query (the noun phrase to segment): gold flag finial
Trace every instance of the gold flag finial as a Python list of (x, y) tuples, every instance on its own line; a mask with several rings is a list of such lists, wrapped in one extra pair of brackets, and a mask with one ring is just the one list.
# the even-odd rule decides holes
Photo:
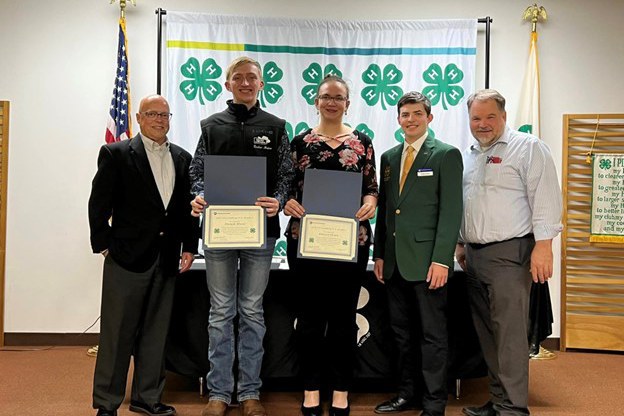
[[(127, 1), (128, 0), (119, 0), (120, 4), (120, 16), (122, 19), (125, 18), (125, 12)], [(136, 6), (136, 0), (130, 0), (133, 6)], [(110, 3), (111, 4), (115, 3), (115, 0), (111, 0)]]
[(539, 6), (535, 2), (532, 6), (528, 6), (525, 10), (523, 16), (523, 20), (531, 20), (532, 26), (532, 32), (536, 32), (536, 26), (539, 19), (542, 19), (544, 22), (548, 18), (546, 10), (543, 6)]

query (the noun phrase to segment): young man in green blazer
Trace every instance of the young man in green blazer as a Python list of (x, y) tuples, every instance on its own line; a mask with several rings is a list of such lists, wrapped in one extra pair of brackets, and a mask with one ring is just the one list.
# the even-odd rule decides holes
[(391, 324), (399, 352), (399, 381), (398, 396), (375, 407), (375, 413), (393, 413), (422, 406), (422, 416), (444, 416), (447, 399), (447, 371), (448, 341), (446, 315), (447, 303), (447, 280), (453, 270), (454, 262), (453, 256), (462, 217), (462, 180), (463, 166), (460, 150), (428, 135), (428, 125), (433, 119), (430, 100), (419, 92), (408, 92), (398, 102), (398, 121), (405, 134), (405, 141), (384, 153), (381, 158), (379, 206), (374, 249), (374, 271), (378, 280), (386, 285)]

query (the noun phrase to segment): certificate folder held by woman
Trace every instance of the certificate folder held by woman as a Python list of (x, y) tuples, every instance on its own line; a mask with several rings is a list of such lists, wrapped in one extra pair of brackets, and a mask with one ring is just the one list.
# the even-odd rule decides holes
[(360, 206), (362, 181), (362, 172), (351, 172), (316, 169), (308, 169), (305, 173), (305, 179), (303, 193), (303, 205), (307, 209), (301, 221), (300, 234), (298, 250), (298, 257), (357, 262), (357, 250), (359, 221), (353, 216)]
[[(375, 214), (378, 192), (374, 152), (371, 138), (342, 122), (350, 104), (348, 84), (335, 74), (324, 78), (319, 85), (314, 103), (319, 115), (319, 125), (294, 137), (290, 144), (295, 170), (290, 199), (286, 202), (284, 213), (292, 217), (287, 228), (288, 261), (297, 286), (297, 340), (301, 379), (304, 391), (301, 412), (303, 416), (321, 416), (323, 412), (320, 399), (320, 389), (324, 373), (328, 376), (326, 382), (332, 393), (329, 416), (350, 416), (348, 393), (351, 385), (357, 337), (356, 309), (362, 281), (365, 277), (372, 235), (369, 221)], [(333, 241), (318, 245), (317, 257), (306, 258), (295, 255), (295, 248), (299, 251), (300, 245), (319, 243), (315, 236), (313, 242), (307, 229), (302, 236), (302, 220), (320, 214), (343, 218), (356, 223), (357, 237), (349, 237), (356, 242), (354, 257), (357, 261), (348, 261), (348, 252), (340, 262), (327, 258), (319, 259), (318, 253), (331, 247), (350, 247), (348, 238), (336, 238), (336, 227), (323, 230), (322, 237)], [(356, 183), (344, 183), (354, 177), (343, 173), (351, 173), (358, 177)], [(330, 346), (328, 355), (321, 352), (323, 345)], [(350, 206), (351, 201), (357, 201), (356, 206)], [(330, 175), (324, 178), (318, 178), (317, 175)], [(358, 197), (350, 197), (352, 191)], [(316, 185), (310, 183), (321, 179)]]

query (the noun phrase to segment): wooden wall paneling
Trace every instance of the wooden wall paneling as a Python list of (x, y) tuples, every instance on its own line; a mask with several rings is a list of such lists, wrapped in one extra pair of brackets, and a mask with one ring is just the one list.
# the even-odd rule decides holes
[(624, 114), (569, 114), (563, 116), (563, 193), (564, 207), (561, 252), (562, 297), (561, 308), (561, 350), (569, 348), (624, 351), (624, 244), (589, 242), (590, 230), (592, 183), (592, 167), (586, 161), (587, 153), (624, 153)]
[(4, 309), (5, 287), (5, 265), (6, 243), (6, 226), (8, 171), (9, 130), (9, 101), (0, 101), (0, 347), (4, 347)]

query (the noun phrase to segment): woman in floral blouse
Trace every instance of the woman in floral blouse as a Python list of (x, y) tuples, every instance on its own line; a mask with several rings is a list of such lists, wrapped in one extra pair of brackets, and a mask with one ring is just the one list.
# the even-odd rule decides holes
[[(290, 144), (296, 172), (292, 188), (292, 196), (285, 206), (284, 213), (292, 217), (286, 233), (288, 240), (289, 264), (298, 282), (299, 308), (297, 322), (298, 348), (300, 367), (304, 390), (304, 398), (301, 409), (304, 416), (321, 416), (320, 395), (321, 373), (328, 373), (328, 386), (333, 390), (329, 416), (349, 416), (348, 391), (351, 383), (356, 346), (356, 308), (362, 281), (365, 276), (369, 255), (369, 248), (372, 241), (371, 228), (368, 220), (374, 216), (377, 203), (378, 188), (372, 139), (342, 123), (349, 106), (349, 89), (344, 80), (336, 76), (328, 76), (320, 83), (315, 104), (320, 116), (319, 125), (295, 137)], [(362, 205), (354, 215), (360, 221), (357, 263), (324, 260), (302, 259), (295, 257), (299, 230), (299, 221), (306, 209), (301, 206), (305, 169), (342, 170), (352, 172), (361, 172), (363, 176), (362, 194)]]

